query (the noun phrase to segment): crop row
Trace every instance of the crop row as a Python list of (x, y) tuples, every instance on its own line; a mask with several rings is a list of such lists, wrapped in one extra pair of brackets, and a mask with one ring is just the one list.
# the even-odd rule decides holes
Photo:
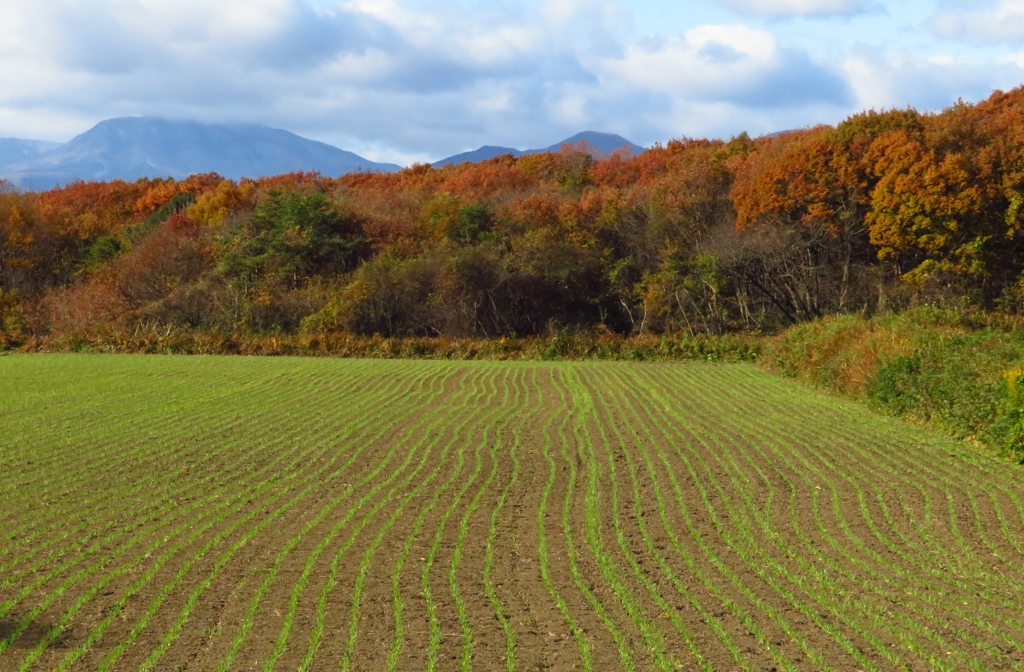
[(1024, 508), (1020, 475), (975, 450), (807, 391), (743, 365), (470, 363), (60, 356), (1, 359), (0, 488), (13, 494), (0, 519), (0, 669), (134, 669), (488, 669), (759, 670), (1024, 669)]

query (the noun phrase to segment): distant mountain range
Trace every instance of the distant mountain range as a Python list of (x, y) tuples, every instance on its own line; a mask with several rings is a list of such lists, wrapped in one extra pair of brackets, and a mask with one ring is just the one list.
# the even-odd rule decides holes
[(556, 152), (564, 145), (585, 142), (591, 149), (597, 158), (609, 155), (622, 149), (628, 155), (634, 155), (642, 152), (643, 148), (618, 135), (591, 131), (585, 131), (546, 148), (529, 150), (519, 150), (512, 148), (487, 145), (476, 150), (462, 153), (435, 162), (431, 165), (436, 168), (448, 165), (455, 165), (466, 162), (478, 162), (506, 154), (511, 154), (516, 157), (529, 154), (549, 152)]
[[(0, 138), (0, 178), (24, 190), (45, 190), (79, 179), (103, 181), (117, 179), (132, 181), (141, 177), (172, 177), (180, 179), (192, 174), (214, 172), (230, 179), (280, 174), (297, 171), (316, 171), (328, 176), (336, 176), (354, 171), (391, 172), (401, 169), (398, 165), (370, 161), (353, 153), (282, 130), (254, 125), (222, 125), (151, 118), (127, 117), (106, 120), (64, 144), (13, 138)], [(489, 146), (434, 162), (435, 167), (466, 162), (475, 162), (510, 153), (516, 156), (547, 151), (556, 151), (564, 144), (585, 141), (596, 155), (602, 156), (624, 148), (627, 153), (638, 153), (644, 149), (617, 135), (592, 132), (584, 132), (544, 149), (522, 151), (510, 148)]]
[[(391, 172), (401, 168), (396, 165), (370, 161), (353, 153), (282, 130), (253, 125), (217, 125), (186, 121), (130, 117), (106, 120), (64, 144), (46, 149), (26, 159), (0, 165), (0, 177), (23, 189), (49, 189), (77, 179), (100, 180), (126, 179), (130, 181), (143, 177), (172, 177), (179, 179), (192, 174), (214, 172), (231, 179), (281, 174), (296, 171), (318, 171), (325, 175), (334, 176), (359, 170)], [(32, 147), (32, 141), (16, 141), (11, 147)], [(5, 151), (0, 160), (9, 156)]]
[(0, 169), (11, 164), (28, 161), (48, 151), (59, 147), (60, 143), (14, 138), (0, 138)]

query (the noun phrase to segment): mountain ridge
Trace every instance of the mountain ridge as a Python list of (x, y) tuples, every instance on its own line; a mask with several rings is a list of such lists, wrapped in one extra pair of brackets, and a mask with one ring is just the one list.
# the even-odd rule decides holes
[[(274, 175), (298, 171), (314, 171), (332, 177), (355, 171), (388, 172), (400, 170), (398, 165), (371, 161), (351, 152), (280, 129), (250, 124), (214, 124), (149, 117), (120, 117), (104, 120), (64, 144), (19, 138), (0, 138), (0, 178), (21, 189), (46, 190), (78, 179), (103, 181), (117, 179), (132, 181), (144, 177), (181, 179), (191, 174), (215, 172), (229, 179)], [(516, 156), (557, 151), (566, 144), (585, 143), (588, 151), (597, 158), (622, 150), (627, 156), (642, 152), (643, 148), (616, 134), (585, 131), (547, 147), (524, 150), (491, 145), (445, 158), (431, 164), (435, 167), (482, 161), (505, 154)]]
[(563, 145), (586, 142), (595, 158), (601, 158), (623, 149), (631, 156), (642, 152), (644, 148), (631, 142), (619, 135), (594, 131), (584, 131), (545, 148), (524, 150), (498, 146), (486, 145), (474, 150), (460, 153), (440, 160), (431, 164), (435, 169), (448, 165), (456, 165), (467, 162), (478, 162), (506, 154), (511, 154), (517, 157), (525, 155), (548, 152), (557, 152)]
[(59, 147), (61, 143), (38, 140), (9, 137), (0, 138), (0, 170), (10, 165), (26, 161)]
[(26, 160), (0, 167), (0, 176), (19, 188), (48, 189), (77, 179), (96, 180), (124, 179), (132, 181), (141, 177), (172, 177), (180, 179), (192, 174), (214, 172), (230, 179), (279, 174), (298, 171), (316, 171), (326, 175), (335, 176), (359, 170), (389, 172), (400, 169), (398, 165), (370, 161), (354, 153), (280, 129), (248, 124), (211, 124), (146, 117), (120, 117), (103, 121), (64, 144)]

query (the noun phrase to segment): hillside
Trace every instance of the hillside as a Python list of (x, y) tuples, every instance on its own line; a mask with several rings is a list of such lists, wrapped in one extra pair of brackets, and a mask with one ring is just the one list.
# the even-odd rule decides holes
[(0, 138), (0, 174), (8, 166), (19, 163), (29, 161), (48, 151), (55, 149), (60, 146), (60, 143), (18, 138)]

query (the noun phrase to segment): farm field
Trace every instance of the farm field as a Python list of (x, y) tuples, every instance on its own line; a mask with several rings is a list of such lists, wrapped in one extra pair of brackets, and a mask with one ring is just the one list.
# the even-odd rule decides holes
[(802, 388), (748, 365), (604, 363), (496, 363), (215, 357), (36, 355), (0, 357), (0, 670), (1024, 670), (1024, 472), (970, 448)]

